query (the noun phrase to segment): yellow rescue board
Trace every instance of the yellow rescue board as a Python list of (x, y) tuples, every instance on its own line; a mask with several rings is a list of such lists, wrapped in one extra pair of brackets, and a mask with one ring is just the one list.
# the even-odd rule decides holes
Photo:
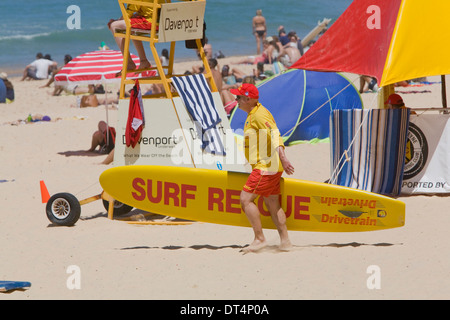
[[(226, 171), (167, 166), (122, 166), (109, 169), (101, 174), (99, 180), (103, 189), (115, 199), (133, 207), (151, 212), (189, 220), (237, 226), (251, 226), (240, 206), (239, 194), (249, 174)], [(405, 204), (400, 201), (381, 195), (355, 189), (315, 182), (287, 178), (283, 178), (281, 184), (281, 203), (287, 217), (288, 230), (332, 232), (351, 232), (372, 231), (405, 226)], [(254, 201), (260, 209), (263, 228), (275, 228), (261, 197)]]

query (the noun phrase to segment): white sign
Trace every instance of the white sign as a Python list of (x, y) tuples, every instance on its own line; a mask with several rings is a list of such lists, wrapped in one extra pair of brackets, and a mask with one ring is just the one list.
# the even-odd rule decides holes
[(450, 115), (436, 114), (423, 115), (411, 115), (410, 120), (405, 161), (404, 173), (401, 191), (402, 194), (427, 194), (450, 193)]
[(203, 25), (206, 1), (196, 1), (194, 2), (186, 2), (162, 4), (159, 25), (159, 42), (166, 42), (186, 40), (199, 39), (203, 38)]
[(202, 149), (202, 143), (199, 137), (198, 128), (188, 113), (180, 97), (176, 97), (172, 99), (143, 99), (143, 105), (146, 122), (140, 138), (134, 148), (126, 146), (125, 133), (128, 116), (129, 100), (124, 98), (119, 101), (118, 121), (116, 127), (116, 136), (114, 158), (114, 166), (133, 165), (155, 165), (189, 167), (210, 169), (243, 172), (250, 172), (243, 151), (238, 147), (225, 112), (218, 92), (213, 92), (212, 94), (217, 110), (222, 122), (217, 125), (226, 151), (226, 155), (213, 155)]

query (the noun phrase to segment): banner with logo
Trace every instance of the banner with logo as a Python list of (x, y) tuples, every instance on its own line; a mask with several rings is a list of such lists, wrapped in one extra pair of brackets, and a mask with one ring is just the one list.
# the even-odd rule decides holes
[(450, 193), (450, 115), (440, 114), (423, 114), (421, 115), (411, 115), (410, 120), (408, 136), (403, 179), (401, 191), (402, 194), (427, 194)]
[(186, 40), (199, 39), (203, 38), (203, 25), (206, 1), (197, 1), (193, 2), (185, 2), (162, 4), (159, 23), (159, 27), (158, 42), (166, 42)]
[[(125, 134), (128, 115), (129, 100), (123, 98), (119, 102), (118, 120), (116, 127), (116, 139), (114, 155), (114, 166), (135, 165), (155, 165), (170, 166), (191, 167), (242, 172), (250, 172), (243, 153), (237, 144), (223, 108), (216, 109), (223, 121), (217, 125), (218, 131), (226, 151), (224, 155), (210, 153), (202, 148), (201, 133), (198, 126), (187, 111), (180, 97), (176, 97), (172, 99), (143, 99), (143, 104), (146, 122), (140, 137), (135, 147), (127, 147)], [(218, 92), (213, 92), (212, 95), (216, 106), (223, 106)]]

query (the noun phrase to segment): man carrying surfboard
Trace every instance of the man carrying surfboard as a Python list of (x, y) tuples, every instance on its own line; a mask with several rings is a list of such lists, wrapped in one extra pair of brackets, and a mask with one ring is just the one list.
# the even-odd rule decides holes
[(279, 202), (281, 176), (284, 170), (289, 175), (294, 174), (294, 168), (285, 155), (283, 142), (272, 114), (258, 101), (259, 97), (258, 89), (252, 84), (245, 83), (238, 88), (229, 90), (236, 98), (239, 108), (248, 114), (244, 128), (244, 140), (245, 156), (252, 167), (252, 171), (240, 195), (241, 205), (254, 231), (254, 241), (243, 251), (256, 251), (266, 246), (266, 240), (262, 228), (259, 210), (254, 201), (258, 196), (262, 196), (280, 236), (280, 250), (288, 250), (292, 246), (288, 234), (286, 223), (286, 215)]

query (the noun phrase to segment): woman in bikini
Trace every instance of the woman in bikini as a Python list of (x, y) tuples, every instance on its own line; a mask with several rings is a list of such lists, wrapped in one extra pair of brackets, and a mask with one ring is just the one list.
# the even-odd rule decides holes
[(254, 17), (252, 21), (253, 29), (253, 33), (256, 39), (257, 49), (257, 55), (260, 55), (261, 51), (261, 45), (263, 41), (266, 37), (267, 32), (266, 21), (264, 17), (262, 15), (262, 11), (263, 10), (259, 9), (256, 12), (256, 16)]

